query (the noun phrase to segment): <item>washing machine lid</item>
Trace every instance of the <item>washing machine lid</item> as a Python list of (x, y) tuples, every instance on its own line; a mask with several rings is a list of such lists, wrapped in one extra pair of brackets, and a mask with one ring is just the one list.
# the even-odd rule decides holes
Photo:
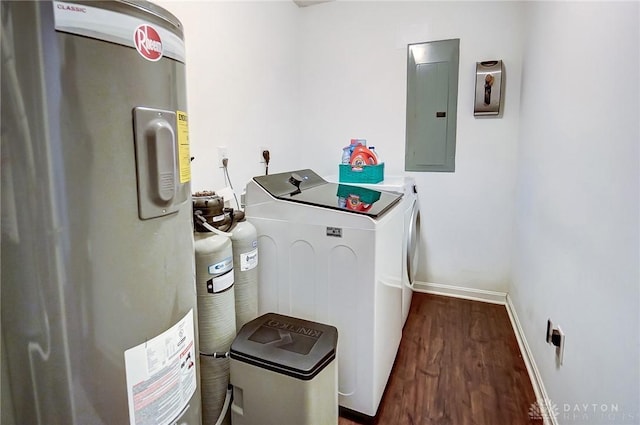
[(295, 202), (369, 216), (373, 218), (379, 217), (399, 202), (403, 194), (394, 192), (380, 191), (362, 187), (328, 182), (310, 169), (304, 169), (295, 171), (254, 177), (253, 180), (273, 197), (286, 201)]

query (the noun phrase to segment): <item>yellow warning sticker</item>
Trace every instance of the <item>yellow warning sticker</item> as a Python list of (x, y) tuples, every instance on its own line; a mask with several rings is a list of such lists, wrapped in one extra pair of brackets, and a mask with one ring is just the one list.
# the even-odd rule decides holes
[(180, 183), (185, 183), (191, 181), (191, 169), (190, 164), (191, 160), (190, 153), (189, 135), (188, 128), (188, 120), (186, 112), (177, 111), (177, 126), (178, 146)]

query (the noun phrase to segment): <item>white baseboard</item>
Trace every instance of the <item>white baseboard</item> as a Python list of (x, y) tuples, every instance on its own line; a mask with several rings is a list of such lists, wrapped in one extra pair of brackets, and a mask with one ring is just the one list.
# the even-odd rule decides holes
[(433, 283), (425, 282), (415, 282), (414, 287), (414, 292), (419, 292), (453, 297), (497, 304), (505, 305), (509, 317), (532, 384), (535, 395), (539, 406), (541, 407), (543, 419), (545, 425), (558, 425), (556, 417), (552, 414), (545, 414), (545, 412), (551, 412), (553, 407), (545, 388), (534, 359), (533, 354), (528, 344), (511, 299), (507, 293)]
[(425, 282), (415, 282), (414, 287), (414, 291), (419, 292), (465, 299), (505, 305), (507, 293), (502, 292), (498, 292), (465, 287)]
[[(516, 312), (515, 308), (508, 294), (506, 296), (506, 309), (512, 324), (517, 341), (531, 381), (538, 404), (541, 408), (542, 412), (554, 412), (550, 409), (554, 407), (551, 402), (544, 386), (541, 376), (537, 367), (531, 350), (528, 344)], [(552, 414), (543, 414), (543, 420), (545, 425), (558, 425), (556, 416)]]

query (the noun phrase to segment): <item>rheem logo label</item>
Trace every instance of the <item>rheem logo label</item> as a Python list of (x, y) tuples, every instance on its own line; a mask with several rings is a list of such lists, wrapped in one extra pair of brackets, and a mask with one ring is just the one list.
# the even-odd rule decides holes
[(139, 25), (134, 32), (134, 43), (138, 52), (146, 59), (152, 61), (157, 61), (162, 57), (163, 49), (162, 42), (158, 33), (151, 25)]

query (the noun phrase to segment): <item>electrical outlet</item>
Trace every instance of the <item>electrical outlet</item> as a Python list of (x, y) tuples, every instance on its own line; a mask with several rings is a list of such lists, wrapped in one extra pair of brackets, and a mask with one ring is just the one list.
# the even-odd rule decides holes
[(268, 151), (270, 150), (269, 147), (262, 145), (264, 146), (258, 146), (258, 153), (259, 163), (265, 164), (265, 160), (263, 154), (264, 151)]
[(554, 346), (556, 349), (556, 361), (558, 366), (563, 365), (563, 356), (564, 348), (565, 336), (559, 325), (554, 328), (554, 325), (550, 318), (547, 322), (546, 341), (547, 343)]
[(549, 320), (548, 318), (546, 333), (546, 341), (547, 343), (552, 345), (553, 324), (553, 323), (550, 318)]
[(217, 147), (218, 155), (218, 166), (219, 168), (223, 168), (223, 159), (229, 159), (228, 154), (227, 147), (225, 146), (219, 146)]
[(556, 358), (558, 366), (563, 364), (563, 355), (565, 343), (565, 335), (559, 326), (553, 330), (552, 340), (553, 344), (556, 348)]

